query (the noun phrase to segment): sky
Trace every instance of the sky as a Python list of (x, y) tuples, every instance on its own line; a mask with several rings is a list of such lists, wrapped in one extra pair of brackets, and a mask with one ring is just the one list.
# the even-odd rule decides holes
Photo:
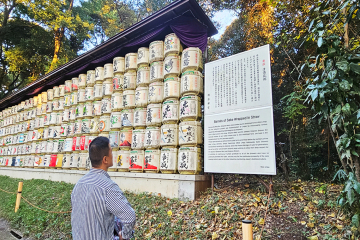
[(236, 19), (236, 15), (235, 15), (234, 11), (226, 10), (222, 10), (224, 11), (220, 11), (215, 14), (212, 20), (219, 22), (221, 26), (220, 27), (218, 30), (218, 34), (214, 35), (214, 37), (216, 40), (220, 39), (221, 35), (223, 34), (226, 29), (226, 27), (230, 25), (232, 22), (232, 21)]

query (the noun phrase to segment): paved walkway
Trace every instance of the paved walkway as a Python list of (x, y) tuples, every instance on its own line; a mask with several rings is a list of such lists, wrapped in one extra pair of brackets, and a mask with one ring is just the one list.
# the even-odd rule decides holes
[[(9, 224), (6, 220), (1, 218), (0, 221), (0, 239), (3, 240), (18, 240), (18, 238), (14, 237), (10, 232), (11, 229)], [(27, 238), (21, 238), (21, 240), (31, 240), (33, 239)], [(15, 231), (15, 232), (19, 234), (19, 231)], [(23, 235), (21, 234), (20, 234), (21, 236)]]

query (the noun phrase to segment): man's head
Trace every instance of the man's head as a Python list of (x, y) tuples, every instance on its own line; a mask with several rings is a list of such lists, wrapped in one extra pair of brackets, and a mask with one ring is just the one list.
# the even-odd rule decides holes
[(111, 150), (109, 139), (105, 137), (97, 137), (90, 143), (89, 148), (89, 155), (92, 166), (92, 167), (106, 169), (112, 166), (113, 166), (112, 155), (112, 148)]

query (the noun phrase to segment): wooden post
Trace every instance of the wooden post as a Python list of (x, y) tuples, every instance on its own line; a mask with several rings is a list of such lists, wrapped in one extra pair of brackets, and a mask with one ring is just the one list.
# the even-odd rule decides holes
[(246, 240), (253, 240), (253, 233), (252, 224), (251, 220), (242, 220), (242, 226), (243, 238), (241, 239)]
[(17, 212), (19, 208), (20, 204), (22, 190), (23, 186), (23, 182), (21, 180), (18, 185), (18, 190), (17, 195), (15, 208), (15, 212)]
[(211, 187), (213, 193), (214, 190), (214, 174), (211, 174)]

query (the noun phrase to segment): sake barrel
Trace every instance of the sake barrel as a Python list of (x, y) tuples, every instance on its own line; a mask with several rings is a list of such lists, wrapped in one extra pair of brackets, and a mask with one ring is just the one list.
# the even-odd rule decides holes
[(60, 138), (61, 136), (60, 135), (61, 129), (61, 125), (56, 125), (54, 128), (54, 133), (53, 138)]
[[(32, 108), (38, 104), (35, 105), (34, 100), (35, 97), (31, 98), (29, 100), (29, 108)], [(62, 85), (61, 85), (59, 86), (64, 86)]]
[(100, 121), (99, 117), (94, 117), (92, 118), (91, 119), (90, 132), (91, 134), (95, 134), (99, 133), (99, 121)]
[(116, 73), (121, 73), (125, 72), (125, 61), (124, 57), (115, 57), (113, 60), (113, 72)]
[(43, 163), (43, 167), (48, 168), (49, 168), (51, 158), (51, 154), (45, 154), (44, 156)]
[(181, 60), (181, 71), (184, 72), (189, 70), (202, 71), (203, 67), (202, 60), (202, 53), (200, 49), (196, 47), (190, 47), (183, 50)]
[(79, 153), (81, 152), (77, 151), (74, 151), (70, 156), (70, 169), (75, 170), (77, 170), (79, 159)]
[(65, 96), (65, 92), (67, 92), (65, 90), (66, 86), (64, 83), (63, 85), (59, 85), (59, 96), (60, 98)]
[(149, 104), (147, 107), (146, 125), (149, 126), (160, 126), (161, 124), (161, 104)]
[(113, 77), (113, 65), (112, 63), (108, 63), (104, 65), (104, 77), (105, 81), (107, 79), (112, 79)]
[(119, 146), (119, 137), (120, 133), (119, 129), (116, 131), (110, 131), (109, 134), (109, 139), (111, 148), (118, 148)]
[(134, 123), (134, 109), (123, 109), (121, 112), (121, 126), (125, 128), (132, 128)]
[(181, 71), (180, 67), (181, 63), (181, 57), (177, 55), (169, 55), (164, 59), (164, 63), (163, 65), (164, 69), (163, 70), (164, 74), (164, 78), (173, 77), (177, 77), (180, 75)]
[[(64, 107), (70, 107), (71, 103), (71, 94), (70, 93), (66, 93), (64, 97)], [(59, 101), (59, 105), (60, 107), (60, 103)]]
[(80, 150), (80, 138), (82, 137), (78, 136), (76, 136), (71, 139), (73, 139), (72, 144), (72, 151), (76, 151)]
[(180, 174), (198, 174), (201, 172), (202, 166), (202, 159), (201, 148), (197, 147), (182, 147), (179, 149), (178, 158), (178, 170)]
[[(40, 152), (41, 153), (47, 153), (48, 149), (47, 151), (48, 141), (41, 141)], [(52, 149), (51, 146), (50, 149)], [(14, 149), (16, 149), (15, 147)]]
[(113, 112), (111, 113), (110, 124), (110, 129), (120, 129), (122, 127), (121, 120), (121, 112)]
[(101, 114), (110, 114), (111, 112), (111, 98), (107, 96), (103, 98), (101, 102), (102, 103), (101, 110)]
[(57, 154), (56, 164), (56, 168), (59, 169), (61, 169), (63, 165), (63, 162), (64, 154)]
[(126, 150), (119, 150), (118, 153), (117, 163), (117, 167), (118, 171), (124, 172), (128, 172), (129, 171), (130, 155), (130, 151)]
[(89, 70), (88, 72), (87, 70), (86, 85), (88, 87), (94, 86), (95, 82), (95, 70)]
[(138, 107), (146, 107), (148, 103), (148, 87), (137, 87), (135, 91), (135, 106)]
[(137, 67), (144, 66), (148, 66), (149, 64), (149, 49), (145, 47), (142, 47), (138, 49), (137, 56)]
[[(29, 105), (29, 101), (31, 100), (27, 99), (25, 101), (25, 105), (24, 109), (27, 110), (30, 106)], [(2, 110), (0, 113), (0, 118), (3, 118), (4, 117), (3, 112)]]
[(122, 129), (120, 132), (120, 141), (119, 145), (120, 149), (125, 150), (130, 150), (132, 141), (132, 136), (133, 130), (131, 129)]
[(70, 169), (70, 162), (71, 156), (71, 152), (67, 152), (63, 155), (62, 164), (62, 169)]
[(46, 105), (47, 99), (47, 92), (45, 91), (41, 93), (41, 99), (42, 103), (45, 103)]
[(109, 132), (110, 130), (110, 115), (103, 115), (100, 117), (99, 126), (99, 131), (102, 132)]
[(57, 158), (57, 154), (51, 154), (50, 156), (50, 160), (49, 167), (51, 168), (55, 168), (56, 166)]
[(53, 97), (55, 98), (59, 98), (60, 96), (60, 87), (58, 86), (54, 86), (53, 89)]
[(87, 75), (88, 74), (79, 74), (78, 79), (79, 79), (78, 84), (79, 89), (84, 89), (86, 87)]
[(52, 110), (55, 111), (59, 111), (59, 98), (54, 98), (52, 102)]
[(178, 132), (179, 132), (177, 124), (165, 124), (161, 126), (161, 138), (160, 145), (163, 147), (174, 147), (178, 146), (178, 142), (179, 136)]
[(93, 102), (91, 101), (87, 101), (86, 103), (85, 101), (84, 108), (84, 114), (83, 112), (84, 117), (92, 117), (93, 115)]
[(78, 90), (77, 95), (77, 99), (79, 103), (83, 103), (83, 102), (87, 101), (86, 94), (85, 95), (86, 89), (84, 88), (82, 88)]
[(65, 83), (65, 93), (70, 93), (72, 90), (72, 80), (66, 80)]
[(145, 154), (144, 150), (134, 150), (130, 151), (130, 158), (129, 171), (132, 172), (143, 172), (144, 160), (144, 154)]
[(146, 127), (146, 117), (147, 109), (145, 108), (135, 108), (134, 113), (134, 122), (133, 126), (136, 128)]
[(67, 128), (68, 126), (66, 122), (65, 122), (61, 124), (61, 128), (60, 135), (61, 138), (65, 138), (67, 135)]
[(125, 90), (123, 93), (123, 108), (128, 109), (135, 108), (135, 91), (133, 90)]
[(76, 107), (76, 119), (81, 118), (85, 117), (84, 116), (84, 105), (83, 103), (79, 103)]
[(47, 103), (43, 103), (41, 106), (41, 114), (46, 114)]
[(123, 93), (121, 92), (114, 92), (111, 97), (111, 108), (113, 112), (121, 111), (123, 108)]
[(156, 61), (162, 61), (164, 58), (164, 42), (162, 41), (154, 41), (150, 43), (149, 48), (149, 62), (152, 63)]
[(64, 122), (68, 122), (70, 119), (70, 110), (71, 109), (67, 108), (61, 113), (63, 113), (62, 116), (62, 121)]
[(85, 149), (87, 152), (89, 150), (89, 146), (93, 139), (95, 139), (97, 136), (97, 134), (93, 134), (95, 135), (91, 135), (87, 137), (86, 136)]
[(48, 101), (52, 101), (54, 97), (54, 90), (52, 89), (48, 89), (47, 92), (47, 99)]
[(184, 146), (197, 146), (203, 143), (203, 131), (201, 125), (201, 123), (196, 121), (184, 121), (186, 122), (181, 122), (179, 125), (179, 144), (181, 147)]
[(165, 57), (171, 54), (175, 55), (179, 55), (182, 51), (182, 47), (181, 43), (179, 39), (174, 32), (165, 36), (164, 45), (164, 51)]
[(81, 128), (82, 120), (80, 119), (76, 119), (74, 122), (74, 132), (75, 136), (80, 135), (81, 135)]
[(103, 96), (103, 92), (102, 85), (101, 83), (96, 83), (94, 86), (94, 99), (97, 100), (101, 100)]
[(185, 96), (180, 99), (180, 104), (179, 109), (180, 107), (179, 114), (179, 119), (182, 121), (192, 120), (196, 120), (201, 119), (202, 114), (201, 111), (201, 101), (200, 97), (196, 96)]
[(65, 139), (64, 150), (65, 152), (69, 152), (72, 151), (72, 147), (73, 139), (69, 137)]
[(134, 129), (132, 135), (132, 139), (131, 148), (134, 149), (144, 149), (145, 134), (145, 130), (143, 129)]
[(124, 77), (123, 73), (114, 73), (114, 76), (112, 80), (113, 84), (113, 91), (116, 92), (122, 92), (123, 90), (124, 81)]
[(87, 160), (89, 156), (88, 152), (86, 151), (81, 151), (79, 154), (79, 159), (78, 166), (79, 170), (86, 170), (86, 166)]
[(180, 78), (176, 77), (169, 77), (171, 78), (166, 78), (164, 81), (164, 90), (163, 97), (164, 101), (170, 98), (174, 98), (179, 99), (180, 95)]
[(111, 81), (107, 79), (107, 80), (104, 81), (102, 86), (103, 88), (103, 96), (111, 96), (113, 92), (113, 85), (112, 81)]
[(75, 77), (76, 78), (72, 78), (72, 91), (77, 91), (79, 88), (79, 79)]
[(89, 118), (85, 118), (81, 119), (81, 133), (84, 134), (90, 134), (91, 122), (91, 118), (87, 117)]
[(69, 111), (69, 119), (70, 121), (74, 121), (76, 118), (76, 107), (74, 106), (70, 108)]
[(58, 143), (57, 153), (61, 153), (64, 152), (65, 143), (66, 139), (60, 139), (59, 138)]
[(183, 73), (181, 77), (181, 84), (180, 93), (182, 96), (185, 95), (198, 95), (203, 94), (203, 78), (201, 72), (197, 71), (187, 71)]
[(126, 90), (134, 90), (136, 86), (136, 71), (127, 71), (124, 75), (124, 80), (123, 89)]
[(149, 85), (148, 102), (149, 103), (161, 103), (163, 100), (164, 85), (163, 82), (154, 82)]
[(145, 150), (144, 161), (144, 171), (148, 173), (158, 173), (160, 170), (160, 154), (162, 152), (158, 149), (147, 149), (149, 150)]
[(137, 74), (136, 85), (137, 86), (148, 86), (150, 82), (150, 68), (147, 66), (142, 67), (138, 68)]
[(60, 140), (64, 141), (61, 139), (57, 139), (59, 140), (53, 140), (51, 141), (52, 145), (52, 151), (48, 151), (51, 153), (58, 153), (59, 151), (59, 142)]
[(95, 83), (97, 82), (101, 82), (100, 83), (104, 80), (104, 68), (102, 67), (96, 67), (95, 70)]
[(125, 55), (125, 72), (129, 71), (130, 70), (136, 70), (137, 66), (137, 53), (129, 53)]
[(59, 101), (59, 105), (58, 110), (61, 111), (65, 109), (65, 103), (64, 98), (60, 98)]
[(93, 104), (93, 115), (96, 116), (100, 116), (101, 114), (101, 110), (102, 102), (100, 101), (94, 101)]
[(73, 92), (71, 94), (71, 104), (69, 105), (73, 106), (76, 106), (78, 103), (78, 94), (77, 90), (73, 90)]
[(157, 61), (159, 62), (155, 62), (151, 63), (150, 68), (150, 83), (158, 81), (163, 81), (164, 77), (163, 66), (163, 62), (161, 61)]
[[(58, 112), (52, 112), (50, 115), (49, 123), (50, 125), (54, 125), (57, 124), (57, 116)], [(37, 119), (39, 118), (35, 119), (35, 122)], [(36, 123), (35, 124), (36, 126)]]
[(87, 144), (88, 139), (89, 141), (89, 136), (91, 135), (87, 134), (82, 134), (80, 137), (80, 150), (82, 151), (89, 150), (85, 147)]
[(147, 127), (145, 131), (145, 135), (144, 146), (146, 148), (159, 148), (160, 146), (160, 127)]
[(95, 96), (94, 95), (94, 86), (89, 86), (91, 87), (86, 87), (85, 90), (85, 95), (86, 101), (93, 101)]
[(72, 137), (74, 134), (75, 123), (72, 121), (70, 122), (68, 122), (67, 125), (67, 132), (68, 130), (67, 135), (68, 137)]

